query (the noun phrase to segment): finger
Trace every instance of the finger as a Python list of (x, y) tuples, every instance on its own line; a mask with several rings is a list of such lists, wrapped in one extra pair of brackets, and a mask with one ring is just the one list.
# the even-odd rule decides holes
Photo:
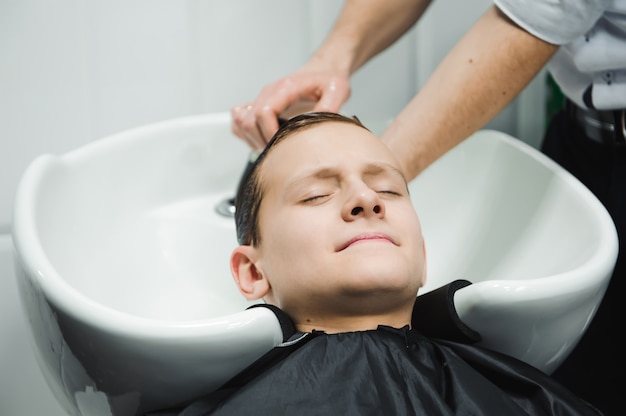
[(247, 109), (251, 104), (243, 104), (235, 106), (231, 109), (231, 129), (234, 134), (242, 140), (246, 141), (247, 135), (244, 125), (245, 119), (246, 119)]
[(263, 106), (257, 113), (256, 120), (257, 127), (264, 144), (268, 143), (273, 136), (277, 131), (279, 126), (278, 121), (278, 113), (273, 110), (270, 106)]
[(347, 101), (350, 95), (350, 84), (342, 80), (332, 80), (324, 89), (320, 98), (312, 111), (316, 111), (339, 112), (344, 103)]
[(290, 82), (281, 80), (272, 87), (264, 89), (255, 104), (256, 108), (256, 124), (266, 144), (271, 139), (278, 129), (279, 125), (278, 120), (279, 116), (299, 98), (297, 88)]
[(254, 150), (259, 150), (263, 148), (265, 144), (260, 131), (257, 126), (253, 104), (244, 104), (246, 105), (235, 106), (231, 111), (232, 121), (231, 126), (231, 130), (235, 135), (243, 140)]

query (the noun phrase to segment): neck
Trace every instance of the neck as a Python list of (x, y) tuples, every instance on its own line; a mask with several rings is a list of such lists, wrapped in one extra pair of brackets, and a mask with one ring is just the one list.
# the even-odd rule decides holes
[(360, 316), (346, 316), (318, 317), (298, 318), (294, 319), (295, 328), (302, 332), (323, 331), (330, 334), (335, 333), (363, 331), (377, 329), (379, 325), (384, 325), (396, 328), (401, 328), (407, 325), (411, 326), (411, 311), (392, 314)]

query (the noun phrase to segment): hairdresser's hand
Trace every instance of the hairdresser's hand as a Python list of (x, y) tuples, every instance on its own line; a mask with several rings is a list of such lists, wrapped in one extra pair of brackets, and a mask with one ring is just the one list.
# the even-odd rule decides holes
[(292, 74), (264, 87), (260, 94), (255, 101), (233, 107), (231, 111), (232, 119), (232, 130), (235, 135), (242, 139), (254, 150), (262, 150), (277, 130), (279, 117), (286, 119), (308, 111), (321, 111), (338, 112), (350, 95), (349, 77), (326, 71), (315, 71), (304, 67)]

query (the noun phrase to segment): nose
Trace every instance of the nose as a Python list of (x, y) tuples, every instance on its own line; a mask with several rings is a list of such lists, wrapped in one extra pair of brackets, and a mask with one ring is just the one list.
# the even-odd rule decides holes
[(366, 186), (360, 186), (355, 188), (344, 206), (342, 214), (345, 221), (352, 221), (362, 217), (370, 217), (370, 216), (382, 218), (385, 214), (385, 206), (383, 201), (379, 194), (375, 191)]

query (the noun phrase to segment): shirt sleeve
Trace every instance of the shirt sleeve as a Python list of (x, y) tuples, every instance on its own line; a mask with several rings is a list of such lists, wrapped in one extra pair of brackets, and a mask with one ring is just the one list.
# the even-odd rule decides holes
[(547, 42), (558, 45), (566, 44), (588, 32), (602, 15), (612, 0), (494, 0), (494, 4), (515, 23), (531, 34)]

